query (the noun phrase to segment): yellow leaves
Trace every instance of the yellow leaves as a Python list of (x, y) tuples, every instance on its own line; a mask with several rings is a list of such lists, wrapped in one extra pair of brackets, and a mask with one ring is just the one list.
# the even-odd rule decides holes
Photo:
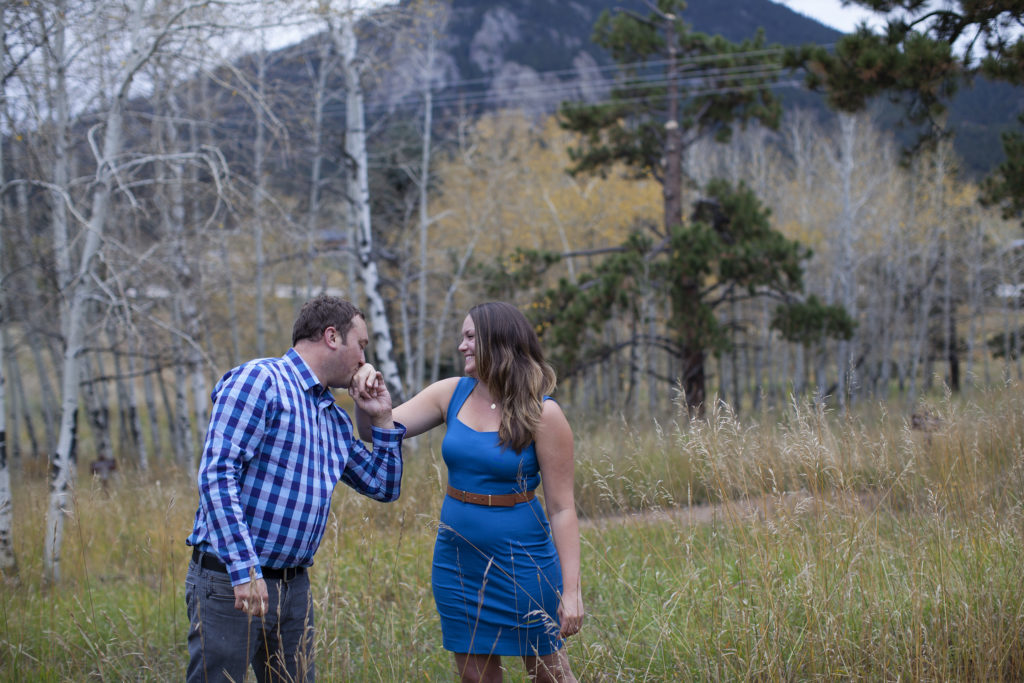
[(482, 118), (471, 128), (462, 152), (437, 166), (442, 191), (431, 206), (431, 214), (445, 216), (437, 231), (437, 246), (443, 250), (462, 249), (474, 239), (476, 256), (485, 258), (505, 254), (518, 247), (560, 252), (585, 250), (619, 243), (638, 218), (658, 221), (661, 209), (660, 187), (654, 181), (638, 182), (626, 179), (621, 173), (611, 173), (607, 178), (587, 177), (572, 178), (565, 170), (570, 164), (567, 148), (576, 141), (572, 135), (561, 130), (553, 118), (536, 124), (517, 113), (504, 113)]

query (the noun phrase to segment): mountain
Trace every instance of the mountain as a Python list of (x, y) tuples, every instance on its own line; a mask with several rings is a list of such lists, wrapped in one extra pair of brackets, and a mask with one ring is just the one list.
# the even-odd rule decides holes
[[(592, 28), (601, 12), (620, 8), (648, 14), (643, 0), (453, 0), (447, 30), (442, 43), (445, 53), (437, 104), (464, 108), (516, 106), (537, 114), (554, 112), (561, 100), (600, 98), (607, 90), (615, 71), (608, 56), (591, 41)], [(735, 43), (752, 36), (763, 28), (767, 42), (790, 46), (806, 43), (833, 44), (842, 34), (771, 0), (690, 0), (682, 19), (698, 32), (722, 35)], [(999, 133), (1011, 125), (1024, 106), (1022, 89), (979, 81), (973, 88), (962, 91), (950, 106), (950, 124), (958, 133), (955, 145), (969, 173), (981, 175), (1003, 159)], [(778, 89), (785, 106), (824, 108), (823, 98), (795, 86)], [(383, 79), (384, 107), (393, 109), (402, 102), (403, 91)], [(900, 113), (882, 101), (880, 121), (896, 122)], [(913, 131), (896, 131), (905, 143), (913, 139)]]
[[(588, 55), (600, 63), (608, 63), (606, 55), (590, 41), (592, 29), (601, 12), (620, 8), (647, 14), (646, 6), (639, 0), (453, 0), (449, 26), (450, 52), (463, 78), (472, 79), (491, 75), (504, 63), (515, 63), (538, 71), (567, 70), (582, 53)], [(768, 41), (786, 44), (835, 42), (841, 34), (770, 0), (690, 0), (683, 19), (697, 31), (722, 35), (734, 42), (751, 37), (762, 27)]]

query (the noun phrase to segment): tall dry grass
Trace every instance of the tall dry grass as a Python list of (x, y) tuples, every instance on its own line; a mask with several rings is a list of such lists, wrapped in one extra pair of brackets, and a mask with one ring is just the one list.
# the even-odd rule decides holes
[[(618, 420), (577, 430), (577, 500), (583, 523), (584, 594), (589, 614), (582, 634), (568, 643), (570, 658), (581, 681), (869, 679), (874, 680), (1024, 680), (1024, 588), (1021, 581), (1024, 387), (1015, 385), (963, 399), (946, 397), (928, 406), (933, 432), (911, 430), (908, 417), (875, 406), (844, 417), (798, 403), (759, 421), (739, 419), (723, 406), (713, 407), (706, 422), (651, 424)], [(46, 483), (40, 476), (17, 475), (14, 497), (20, 580), (0, 587), (0, 676), (4, 680), (180, 680), (186, 631), (182, 584), (189, 550), (183, 545), (195, 508), (195, 488), (180, 472), (170, 469), (148, 475), (124, 474), (109, 491), (85, 479), (77, 488), (64, 551), (64, 579), (58, 587), (39, 582)], [(313, 570), (318, 640), (317, 666), (320, 680), (391, 681), (452, 679), (450, 656), (440, 648), (440, 632), (429, 589), (430, 558), (445, 476), (434, 440), (409, 453), (402, 500), (384, 506), (338, 489), (331, 522)], [(509, 661), (509, 680), (525, 680), (521, 664)]]

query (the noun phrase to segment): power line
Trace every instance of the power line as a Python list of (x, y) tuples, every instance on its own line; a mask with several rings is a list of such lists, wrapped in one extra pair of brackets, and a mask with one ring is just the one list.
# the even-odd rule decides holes
[[(711, 92), (722, 92), (734, 87), (749, 89), (750, 85), (724, 86), (700, 86), (713, 78), (719, 80), (759, 79), (765, 81), (760, 87), (769, 87), (784, 70), (782, 66), (751, 65), (724, 70), (711, 69), (671, 79), (662, 74), (632, 79), (624, 83), (603, 85), (609, 90), (626, 91), (632, 88), (652, 90), (669, 85), (674, 82), (684, 87), (683, 96), (698, 97)], [(579, 96), (580, 82), (569, 82), (554, 84), (543, 82), (528, 86), (510, 87), (504, 94), (490, 90), (466, 91), (435, 95), (432, 99), (434, 107), (457, 103), (467, 105), (497, 103), (510, 98), (529, 99), (545, 96), (544, 99), (568, 99)], [(376, 114), (418, 107), (422, 106), (422, 96), (418, 93), (391, 102), (378, 104), (367, 108), (367, 112)], [(618, 101), (637, 101), (644, 98), (636, 97)], [(339, 110), (343, 108), (339, 103), (330, 109)]]
[[(658, 59), (571, 69), (556, 69), (532, 72), (542, 81), (536, 85), (510, 88), (510, 92), (517, 97), (530, 97), (539, 94), (557, 95), (561, 93), (566, 97), (578, 95), (579, 82), (551, 83), (552, 78), (562, 81), (563, 77), (582, 75), (603, 78), (631, 72), (663, 68), (673, 63), (668, 59)], [(732, 65), (724, 69), (720, 67), (706, 67), (693, 71), (692, 67), (717, 62), (742, 60), (782, 54), (786, 47), (768, 47), (754, 50), (697, 55), (675, 60), (677, 67), (681, 70), (679, 83), (690, 83), (716, 75), (723, 78), (742, 75), (745, 69), (753, 70), (771, 68), (775, 71), (784, 70), (781, 64), (770, 68), (763, 64)], [(432, 99), (435, 105), (458, 103), (468, 105), (500, 102), (502, 98), (492, 93), (488, 86), (494, 83), (494, 76), (457, 79), (445, 84)], [(367, 113), (378, 114), (422, 106), (422, 92), (415, 92), (396, 100), (367, 107)], [(670, 83), (662, 74), (652, 74), (648, 76), (632, 76), (626, 83), (647, 83), (651, 88)], [(746, 77), (768, 78), (772, 75), (751, 71)], [(327, 111), (336, 112), (344, 108), (340, 103), (329, 107)], [(628, 87), (623, 84), (610, 83), (605, 86), (611, 89)], [(827, 50), (835, 44), (822, 44)]]

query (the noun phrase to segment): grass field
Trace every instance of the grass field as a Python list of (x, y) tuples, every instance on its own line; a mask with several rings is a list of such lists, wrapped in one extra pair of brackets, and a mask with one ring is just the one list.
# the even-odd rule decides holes
[[(1024, 680), (1024, 585), (1019, 559), (1024, 555), (1024, 386), (1011, 387), (930, 405), (938, 428), (929, 434), (909, 429), (909, 417), (873, 407), (856, 416), (839, 416), (801, 405), (750, 423), (719, 409), (699, 426), (611, 421), (604, 428), (577, 429), (577, 496), (582, 522), (584, 594), (588, 615), (582, 633), (567, 644), (574, 670), (583, 681), (774, 680)], [(184, 542), (196, 507), (195, 485), (177, 470), (123, 474), (107, 490), (86, 478), (79, 481), (63, 550), (63, 580), (55, 587), (40, 583), (46, 481), (37, 475), (15, 473), (14, 507), (19, 576), (0, 585), (0, 676), (4, 681), (181, 680), (186, 659), (183, 581), (188, 555)], [(445, 476), (438, 452), (425, 443), (409, 454), (402, 499), (384, 506), (338, 488), (332, 519), (312, 573), (317, 613), (317, 677), (327, 682), (452, 680), (451, 656), (443, 651), (429, 584), (430, 558)], [(506, 660), (509, 681), (525, 681), (521, 662)]]

